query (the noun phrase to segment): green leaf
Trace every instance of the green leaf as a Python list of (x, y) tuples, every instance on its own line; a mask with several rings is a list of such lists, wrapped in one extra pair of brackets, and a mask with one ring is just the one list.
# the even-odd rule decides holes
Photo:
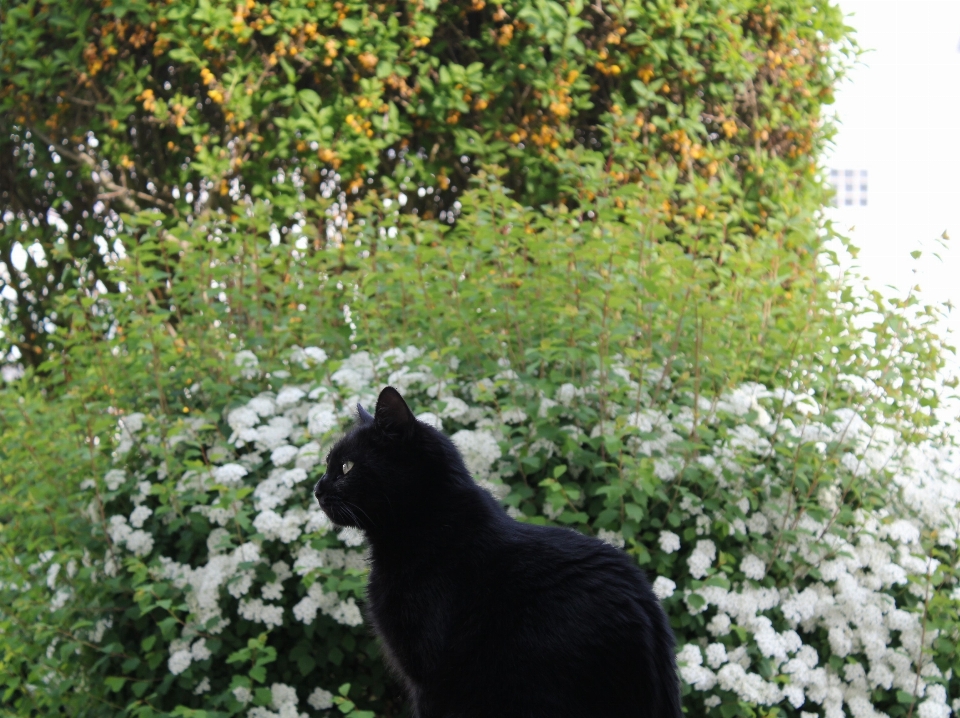
[(126, 678), (120, 677), (111, 676), (105, 678), (104, 681), (105, 685), (113, 692), (119, 692), (122, 688), (126, 681)]
[(916, 697), (913, 694), (903, 690), (897, 690), (896, 694), (897, 700), (900, 704), (908, 705), (912, 704), (916, 701)]
[(703, 607), (706, 603), (705, 599), (699, 594), (695, 592), (691, 592), (693, 593), (688, 594), (685, 599), (686, 601), (692, 609), (698, 609)]
[(635, 504), (628, 502), (624, 504), (624, 509), (628, 517), (639, 523), (643, 521), (644, 513), (642, 509)]

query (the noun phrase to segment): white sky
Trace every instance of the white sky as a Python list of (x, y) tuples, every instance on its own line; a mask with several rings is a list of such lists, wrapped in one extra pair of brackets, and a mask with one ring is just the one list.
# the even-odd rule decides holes
[[(838, 0), (863, 49), (868, 50), (839, 90), (834, 110), (839, 120), (839, 132), (825, 164), (834, 169), (866, 169), (869, 173), (868, 207), (834, 208), (830, 214), (839, 224), (861, 250), (856, 262), (872, 287), (893, 286), (899, 295), (918, 283), (926, 302), (952, 301), (956, 308), (946, 322), (954, 332), (953, 343), (960, 343), (960, 245), (960, 215), (960, 0)], [(952, 238), (943, 252), (935, 240), (946, 230)], [(911, 250), (924, 251), (917, 261), (910, 257)], [(942, 262), (931, 255), (934, 250), (941, 254)]]

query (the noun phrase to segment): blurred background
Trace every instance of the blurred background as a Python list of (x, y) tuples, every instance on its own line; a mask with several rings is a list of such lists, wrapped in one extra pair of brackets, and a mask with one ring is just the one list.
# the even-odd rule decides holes
[[(833, 110), (839, 130), (824, 162), (831, 170), (831, 183), (837, 187), (837, 206), (830, 210), (830, 216), (861, 251), (852, 263), (859, 266), (871, 285), (901, 296), (917, 285), (926, 301), (960, 303), (960, 255), (938, 241), (944, 233), (956, 237), (960, 227), (960, 94), (960, 3), (948, 0), (843, 0), (839, 3), (865, 52), (839, 88)], [(960, 330), (960, 314), (953, 310), (944, 322), (955, 333)], [(920, 250), (922, 254), (914, 260), (909, 253)]]

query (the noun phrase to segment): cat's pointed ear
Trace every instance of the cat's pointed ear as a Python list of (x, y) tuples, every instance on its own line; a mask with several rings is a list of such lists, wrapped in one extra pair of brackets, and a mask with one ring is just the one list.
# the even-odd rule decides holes
[(370, 415), (362, 405), (358, 403), (357, 406), (358, 417), (361, 424), (366, 425), (370, 424), (374, 422), (374, 417)]
[(415, 426), (416, 420), (403, 398), (397, 390), (388, 386), (381, 391), (377, 402), (374, 421), (377, 427), (389, 433), (403, 432)]

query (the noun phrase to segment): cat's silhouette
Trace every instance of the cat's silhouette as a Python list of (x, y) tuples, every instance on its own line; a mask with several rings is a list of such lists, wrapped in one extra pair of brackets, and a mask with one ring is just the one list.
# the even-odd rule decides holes
[(329, 452), (326, 474), (317, 482), (314, 495), (334, 523), (365, 530), (372, 551), (366, 616), (381, 640), (384, 658), (406, 687), (416, 718), (681, 718), (672, 630), (643, 572), (627, 554), (599, 540), (568, 529), (530, 525), (513, 520), (491, 495), (474, 483), (453, 443), (444, 434), (416, 419), (399, 393), (389, 386), (379, 396), (374, 417), (360, 407), (357, 424)]

